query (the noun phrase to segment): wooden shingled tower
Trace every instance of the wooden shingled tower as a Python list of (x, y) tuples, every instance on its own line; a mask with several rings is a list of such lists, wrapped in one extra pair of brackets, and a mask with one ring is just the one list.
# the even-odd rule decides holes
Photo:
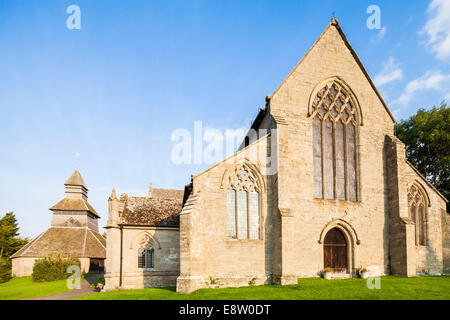
[(79, 258), (81, 263), (82, 272), (102, 271), (104, 266), (104, 260), (106, 257), (106, 240), (98, 231), (98, 220), (100, 216), (88, 202), (88, 189), (79, 171), (75, 170), (73, 174), (65, 181), (65, 197), (50, 208), (52, 212), (52, 218), (51, 225), (48, 229), (22, 248), (12, 256), (13, 267), (12, 272), (14, 276), (26, 276), (31, 275), (34, 263), (36, 259), (47, 256), (50, 254), (67, 254)]

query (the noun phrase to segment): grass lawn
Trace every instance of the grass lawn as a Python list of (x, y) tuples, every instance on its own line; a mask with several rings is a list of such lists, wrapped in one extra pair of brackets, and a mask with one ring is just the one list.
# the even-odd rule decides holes
[(235, 288), (213, 289), (202, 289), (190, 294), (177, 294), (174, 287), (156, 289), (154, 288), (135, 290), (128, 290), (90, 294), (76, 299), (87, 300), (175, 300), (181, 299), (204, 300), (252, 299), (259, 300), (278, 300), (282, 299), (289, 300), (314, 300), (321, 299), (344, 300), (409, 299), (423, 299), (430, 300), (439, 299), (450, 300), (450, 276), (434, 277), (418, 277), (410, 278), (394, 276), (386, 276), (381, 278), (381, 290), (368, 290), (366, 280), (357, 278), (351, 279), (325, 280), (320, 278), (300, 279), (298, 285), (281, 286), (271, 285)]
[(0, 300), (14, 300), (38, 297), (52, 295), (57, 293), (64, 292), (69, 290), (66, 284), (66, 280), (61, 280), (50, 282), (38, 282), (40, 283), (33, 282), (31, 277), (21, 277), (17, 278), (13, 278), (9, 281), (5, 283), (0, 284)]

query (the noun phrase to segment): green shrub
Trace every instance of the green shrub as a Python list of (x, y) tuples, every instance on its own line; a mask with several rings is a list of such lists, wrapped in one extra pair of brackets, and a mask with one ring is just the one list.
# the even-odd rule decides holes
[(8, 281), (12, 278), (11, 273), (11, 260), (7, 258), (0, 258), (0, 283), (3, 283)]
[(36, 260), (34, 264), (33, 269), (32, 278), (34, 282), (45, 282), (66, 279), (72, 274), (66, 272), (69, 266), (74, 265), (81, 267), (80, 259), (67, 255), (57, 254), (55, 255), (50, 255), (46, 257)]
[(105, 279), (103, 275), (102, 277), (101, 277), (91, 284), (91, 286), (95, 287), (96, 286), (98, 285), (96, 284), (100, 284), (105, 285)]

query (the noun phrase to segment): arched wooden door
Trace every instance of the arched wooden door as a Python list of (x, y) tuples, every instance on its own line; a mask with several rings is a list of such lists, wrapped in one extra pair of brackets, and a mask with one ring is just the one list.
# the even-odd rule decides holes
[(331, 268), (335, 272), (347, 272), (347, 243), (344, 235), (339, 229), (335, 228), (329, 231), (326, 235), (324, 241), (324, 268)]

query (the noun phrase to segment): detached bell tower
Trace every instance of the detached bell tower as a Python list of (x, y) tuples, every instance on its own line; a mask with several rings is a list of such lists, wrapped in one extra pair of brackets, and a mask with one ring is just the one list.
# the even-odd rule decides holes
[(75, 170), (71, 176), (65, 181), (65, 194), (64, 198), (50, 208), (52, 212), (52, 218), (50, 227), (35, 239), (18, 251), (12, 256), (13, 262), (12, 272), (14, 276), (28, 276), (32, 274), (33, 266), (35, 260), (53, 254), (59, 254), (70, 255), (79, 259), (81, 263), (81, 268), (83, 273), (100, 271), (104, 270), (104, 261), (106, 257), (106, 239), (98, 233), (98, 221), (100, 217), (93, 207), (89, 204), (87, 195), (88, 189), (78, 170)]

